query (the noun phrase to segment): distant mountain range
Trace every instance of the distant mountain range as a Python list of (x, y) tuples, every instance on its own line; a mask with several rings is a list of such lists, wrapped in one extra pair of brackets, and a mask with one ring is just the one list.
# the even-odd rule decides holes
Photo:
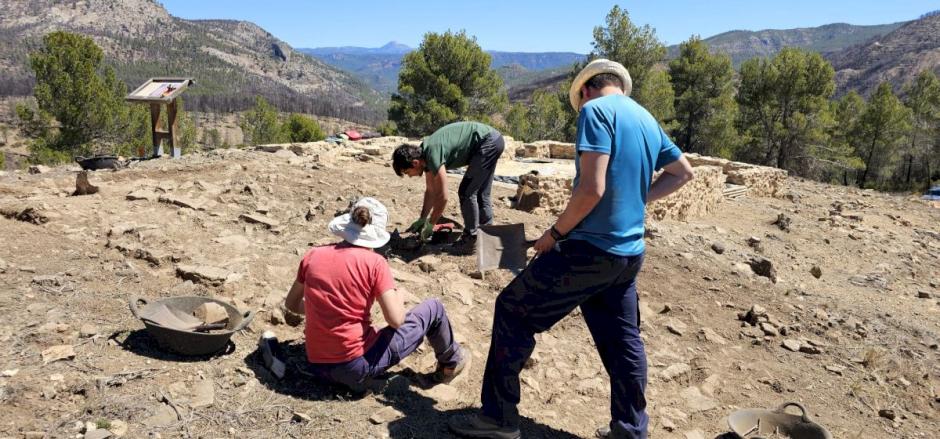
[[(187, 108), (223, 112), (242, 110), (250, 106), (255, 96), (265, 96), (281, 110), (332, 116), (356, 122), (373, 123), (384, 119), (388, 98), (395, 89), (403, 55), (414, 49), (394, 41), (377, 48), (351, 47), (295, 49), (251, 22), (227, 20), (188, 20), (172, 16), (156, 0), (3, 0), (0, 27), (0, 97), (30, 94), (34, 81), (28, 65), (28, 52), (40, 47), (42, 35), (59, 29), (89, 36), (105, 51), (107, 61), (131, 88), (152, 76), (187, 76), (196, 78), (196, 86), (186, 92)], [(785, 47), (800, 47), (821, 52), (835, 66), (839, 93), (854, 89), (866, 94), (881, 81), (890, 81), (898, 88), (925, 68), (940, 72), (940, 14), (933, 13), (909, 22), (872, 26), (857, 26), (838, 23), (813, 28), (727, 32), (704, 39), (712, 50), (730, 54), (736, 65), (755, 56), (772, 56)], [(535, 89), (556, 90), (570, 72), (573, 65), (584, 60), (586, 55), (568, 52), (547, 52), (537, 53), (490, 51), (493, 66), (503, 77), (512, 100), (527, 100)], [(668, 47), (670, 57), (678, 54), (678, 46)]]
[[(377, 90), (389, 94), (397, 89), (398, 74), (403, 56), (414, 49), (399, 43), (391, 42), (379, 48), (349, 47), (298, 48), (297, 50), (315, 57), (326, 63), (354, 74)], [(513, 84), (520, 78), (525, 78), (529, 75), (549, 69), (568, 68), (572, 65), (585, 59), (585, 55), (568, 52), (540, 52), (536, 53), (520, 52), (488, 51), (492, 58), (492, 67), (498, 70), (507, 84)]]
[(867, 95), (883, 81), (888, 81), (895, 85), (896, 91), (901, 86), (913, 80), (921, 71), (929, 69), (940, 75), (940, 14), (935, 13), (907, 23), (887, 34), (870, 40), (842, 51), (826, 54), (836, 70), (836, 81), (840, 93), (850, 90), (855, 90), (862, 94)]
[(40, 46), (43, 34), (59, 30), (80, 33), (91, 37), (105, 52), (107, 62), (115, 67), (118, 76), (132, 88), (152, 76), (182, 76), (196, 78), (196, 86), (189, 89), (184, 96), (187, 108), (218, 111), (241, 110), (251, 105), (256, 95), (264, 96), (281, 109), (336, 117), (359, 122), (375, 122), (385, 118), (384, 103), (387, 98), (350, 74), (294, 50), (287, 44), (253, 23), (229, 20), (187, 20), (170, 15), (162, 5), (152, 0), (95, 0), (73, 1), (45, 0), (4, 0), (0, 24), (0, 96), (29, 94), (32, 87), (32, 75), (27, 62), (28, 52)]
[[(940, 75), (940, 14), (932, 13), (913, 21), (871, 26), (858, 26), (841, 23), (831, 24), (813, 28), (803, 28), (783, 30), (731, 31), (703, 39), (711, 51), (729, 54), (736, 68), (744, 61), (756, 57), (771, 57), (786, 47), (797, 47), (819, 52), (831, 62), (836, 70), (837, 94), (841, 95), (852, 89), (866, 96), (882, 81), (890, 81), (897, 90), (924, 69), (931, 69)], [(546, 71), (543, 75), (532, 74), (536, 79), (531, 82), (519, 83), (509, 89), (510, 99), (515, 101), (528, 99), (535, 90), (557, 90), (560, 84), (568, 76), (563, 73)], [(667, 56), (670, 60), (678, 55), (679, 45), (667, 47)]]
[[(744, 61), (756, 57), (771, 57), (785, 47), (797, 47), (824, 53), (836, 52), (867, 41), (875, 37), (887, 34), (902, 26), (905, 22), (883, 25), (861, 26), (842, 23), (829, 24), (817, 27), (780, 30), (771, 29), (756, 31), (734, 30), (703, 39), (712, 50), (729, 54), (736, 68)], [(668, 59), (678, 57), (679, 45), (668, 46)]]

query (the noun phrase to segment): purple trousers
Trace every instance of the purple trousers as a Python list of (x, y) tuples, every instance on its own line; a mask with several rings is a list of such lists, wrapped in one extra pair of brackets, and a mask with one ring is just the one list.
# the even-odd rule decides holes
[(404, 322), (398, 329), (386, 327), (380, 330), (378, 339), (362, 356), (343, 363), (308, 363), (308, 370), (319, 378), (345, 385), (354, 389), (360, 389), (365, 380), (381, 374), (391, 367), (397, 364), (420, 346), (426, 336), (435, 353), (438, 363), (446, 367), (455, 366), (461, 359), (459, 346), (454, 340), (451, 326), (442, 303), (437, 299), (427, 299), (410, 310), (407, 314)]

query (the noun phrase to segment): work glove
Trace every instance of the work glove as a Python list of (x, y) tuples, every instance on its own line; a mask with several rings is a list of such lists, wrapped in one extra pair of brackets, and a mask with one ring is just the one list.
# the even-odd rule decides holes
[(430, 221), (426, 221), (420, 231), (420, 237), (421, 241), (428, 241), (431, 237), (433, 233), (434, 226)]
[(429, 223), (427, 219), (422, 217), (412, 223), (406, 230), (406, 232), (411, 233), (417, 233), (422, 231), (425, 225)]

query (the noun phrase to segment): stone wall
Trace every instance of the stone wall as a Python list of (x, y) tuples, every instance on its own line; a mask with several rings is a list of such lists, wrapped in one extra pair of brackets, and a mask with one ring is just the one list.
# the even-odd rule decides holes
[(574, 144), (547, 140), (533, 142), (526, 143), (515, 149), (515, 153), (517, 157), (534, 158), (575, 159), (575, 149)]
[(515, 208), (537, 214), (549, 214), (558, 215), (563, 211), (570, 196), (572, 188), (572, 178), (565, 176), (542, 175), (530, 173), (521, 175), (517, 188)]
[(752, 196), (769, 197), (782, 197), (786, 187), (787, 171), (776, 168), (756, 165), (724, 159), (693, 154), (684, 154), (693, 167), (704, 166), (713, 166), (720, 167), (727, 176), (727, 182), (748, 187), (748, 194)]
[[(694, 168), (695, 179), (673, 194), (648, 206), (646, 211), (650, 217), (657, 220), (668, 219), (684, 220), (705, 215), (715, 210), (722, 201), (726, 176), (718, 166), (700, 166)], [(516, 195), (516, 208), (533, 213), (559, 215), (564, 209), (572, 191), (572, 178), (565, 176), (526, 174), (521, 176)]]
[(723, 172), (721, 167), (715, 166), (697, 166), (692, 169), (696, 177), (678, 191), (665, 198), (649, 204), (647, 208), (647, 215), (655, 220), (670, 219), (685, 220), (691, 218), (703, 216), (716, 210), (724, 198), (723, 191), (725, 186), (726, 176)]

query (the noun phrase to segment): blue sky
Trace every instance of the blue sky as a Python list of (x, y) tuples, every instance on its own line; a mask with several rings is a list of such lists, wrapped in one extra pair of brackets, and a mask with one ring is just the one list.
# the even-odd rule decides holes
[[(607, 1), (585, 0), (558, 1), (554, 0), (531, 1), (495, 0), (466, 1), (440, 0), (392, 1), (361, 0), (357, 1), (243, 0), (162, 0), (171, 15), (187, 18), (222, 18), (252, 21), (295, 47), (354, 46), (377, 47), (394, 40), (414, 47), (419, 44), (424, 33), (464, 29), (478, 40), (483, 49), (530, 52), (557, 51), (590, 52), (593, 28), (601, 24), (614, 3)], [(855, 0), (792, 0), (788, 1), (736, 0), (693, 1), (689, 0), (619, 1), (637, 25), (648, 24), (655, 28), (660, 39), (669, 44), (680, 43), (694, 33), (706, 37), (730, 30), (743, 29), (750, 30), (810, 27), (837, 22), (856, 24), (882, 24), (913, 19), (928, 11), (940, 9), (940, 0)]]

